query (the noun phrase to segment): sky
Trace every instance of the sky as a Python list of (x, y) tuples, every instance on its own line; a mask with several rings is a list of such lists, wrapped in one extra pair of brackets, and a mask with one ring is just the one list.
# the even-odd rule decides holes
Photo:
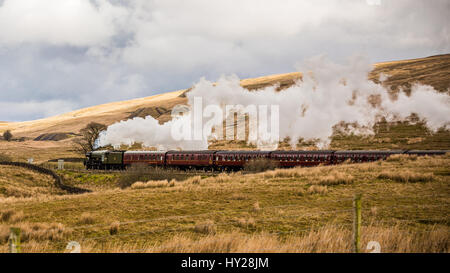
[(450, 53), (450, 1), (446, 0), (325, 0), (306, 1), (298, 0), (126, 0), (0, 0), (0, 121), (19, 121), (39, 119), (98, 104), (147, 96), (187, 88), (204, 78), (215, 81), (222, 75), (237, 75), (240, 79), (296, 71), (298, 64), (315, 56), (324, 55), (336, 62), (345, 62), (348, 58), (357, 54), (366, 56), (372, 63)]

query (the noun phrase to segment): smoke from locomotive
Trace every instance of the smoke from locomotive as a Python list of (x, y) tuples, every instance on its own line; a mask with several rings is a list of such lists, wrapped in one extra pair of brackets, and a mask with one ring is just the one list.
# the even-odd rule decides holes
[[(407, 119), (413, 113), (426, 122), (426, 126), (433, 132), (442, 127), (450, 129), (450, 99), (447, 94), (438, 92), (430, 86), (417, 84), (412, 86), (410, 96), (401, 91), (396, 98), (392, 98), (385, 87), (366, 78), (372, 67), (364, 57), (353, 57), (347, 65), (334, 64), (323, 57), (316, 57), (306, 62), (298, 71), (308, 71), (303, 74), (303, 79), (298, 81), (292, 86), (279, 92), (272, 86), (251, 92), (242, 87), (237, 76), (221, 77), (216, 84), (202, 78), (187, 94), (189, 110), (194, 108), (194, 97), (202, 97), (203, 106), (216, 105), (224, 109), (228, 105), (241, 105), (245, 107), (252, 105), (279, 105), (278, 127), (280, 140), (289, 137), (292, 147), (296, 144), (298, 139), (315, 140), (320, 149), (328, 146), (334, 126), (342, 122), (353, 125), (345, 128), (344, 133), (363, 135), (373, 134), (373, 125), (383, 117), (388, 121), (399, 121)], [(161, 150), (178, 149), (208, 149), (208, 139), (218, 137), (211, 131), (200, 140), (185, 139), (177, 140), (172, 137), (172, 127), (195, 122), (191, 115), (187, 114), (160, 125), (157, 120), (150, 116), (122, 121), (112, 125), (102, 133), (97, 141), (98, 146), (112, 145), (116, 147), (123, 144), (128, 145), (138, 142), (149, 147), (156, 147)], [(192, 128), (204, 128), (207, 123), (220, 126), (223, 120), (210, 121), (203, 118), (201, 126), (192, 126)], [(246, 142), (261, 146), (259, 142), (250, 140)], [(194, 130), (191, 134), (204, 134)], [(381, 75), (380, 81), (387, 76)]]

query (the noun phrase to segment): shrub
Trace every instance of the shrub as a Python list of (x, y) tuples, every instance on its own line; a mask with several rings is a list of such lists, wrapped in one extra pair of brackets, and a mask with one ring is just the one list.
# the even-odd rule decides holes
[(132, 184), (131, 187), (133, 189), (138, 189), (153, 188), (157, 188), (166, 187), (170, 186), (169, 182), (166, 178), (166, 180), (161, 180), (155, 181), (151, 180), (146, 182), (141, 182), (139, 181)]
[(109, 230), (110, 235), (114, 235), (118, 233), (120, 228), (120, 222), (116, 221), (117, 222), (113, 222), (110, 227)]
[(10, 130), (8, 130), (4, 132), (3, 135), (4, 140), (9, 141), (11, 141), (13, 136)]
[(419, 182), (426, 182), (433, 181), (434, 177), (432, 173), (419, 173), (408, 171), (398, 171), (394, 172), (392, 171), (390, 172), (386, 171), (379, 174), (378, 178), (383, 179), (387, 179), (399, 182), (406, 182), (404, 183), (412, 182), (410, 183)]
[(239, 218), (237, 221), (238, 226), (242, 227), (243, 228), (254, 228), (256, 226), (256, 222), (255, 222), (254, 218), (250, 217), (251, 218)]
[(80, 218), (78, 222), (78, 224), (87, 225), (91, 225), (95, 223), (95, 218), (89, 213), (83, 213)]
[(253, 207), (253, 211), (257, 212), (261, 210), (259, 202), (258, 201), (254, 203)]
[(0, 222), (5, 222), (5, 223), (9, 222), (10, 223), (15, 223), (21, 221), (24, 217), (24, 215), (22, 211), (15, 211), (11, 209), (7, 209), (9, 210), (1, 211), (0, 214)]
[(12, 159), (9, 155), (2, 153), (0, 153), (0, 162), (11, 162), (12, 160)]
[(197, 224), (194, 229), (195, 231), (196, 232), (206, 234), (215, 234), (217, 230), (216, 226), (213, 221), (209, 220), (208, 221), (201, 223)]
[(149, 166), (146, 164), (134, 164), (125, 171), (119, 178), (117, 184), (121, 189), (127, 188), (139, 181), (145, 181), (166, 180), (170, 181), (173, 179), (179, 180), (183, 180), (192, 175), (188, 172), (183, 173), (177, 172), (173, 169), (165, 169), (158, 167)]
[(344, 173), (338, 172), (334, 172), (324, 177), (321, 177), (317, 183), (315, 184), (324, 185), (334, 185), (345, 184), (349, 184), (353, 183), (354, 177), (350, 175)]
[(319, 194), (323, 195), (329, 192), (327, 186), (326, 186), (313, 185), (309, 187), (307, 191), (310, 194)]
[(386, 160), (388, 162), (400, 162), (409, 161), (413, 161), (417, 160), (418, 156), (417, 155), (399, 154), (389, 156)]
[(277, 162), (274, 161), (269, 159), (257, 159), (247, 162), (244, 166), (244, 170), (250, 172), (261, 172), (274, 169), (278, 166)]

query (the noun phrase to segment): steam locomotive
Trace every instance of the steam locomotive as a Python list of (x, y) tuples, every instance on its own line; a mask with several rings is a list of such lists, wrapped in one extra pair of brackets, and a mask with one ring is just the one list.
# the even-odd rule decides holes
[(362, 162), (370, 162), (380, 160), (384, 160), (388, 157), (395, 154), (403, 154), (424, 156), (425, 155), (441, 155), (447, 152), (442, 150), (400, 150), (378, 151), (351, 150), (343, 151), (326, 150), (310, 151), (228, 151), (210, 150), (188, 151), (121, 151), (101, 150), (87, 153), (84, 163), (86, 169), (124, 169), (134, 164), (145, 164), (150, 166), (167, 167), (172, 167), (182, 169), (237, 170), (243, 169), (245, 165), (254, 160), (269, 160), (274, 162), (278, 167), (285, 168), (300, 166), (310, 166), (338, 164), (347, 161), (355, 163)]

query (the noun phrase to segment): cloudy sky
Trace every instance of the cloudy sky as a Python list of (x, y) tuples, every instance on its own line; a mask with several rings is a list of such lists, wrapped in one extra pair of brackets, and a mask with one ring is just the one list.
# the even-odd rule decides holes
[(19, 121), (41, 118), (96, 104), (145, 96), (189, 87), (203, 77), (213, 81), (223, 74), (235, 74), (242, 78), (295, 71), (296, 64), (315, 56), (325, 54), (333, 61), (342, 62), (354, 54), (364, 54), (372, 62), (420, 57), (450, 52), (450, 1), (446, 0), (325, 0), (306, 1), (295, 0), (91, 0), (0, 0), (0, 121)]

